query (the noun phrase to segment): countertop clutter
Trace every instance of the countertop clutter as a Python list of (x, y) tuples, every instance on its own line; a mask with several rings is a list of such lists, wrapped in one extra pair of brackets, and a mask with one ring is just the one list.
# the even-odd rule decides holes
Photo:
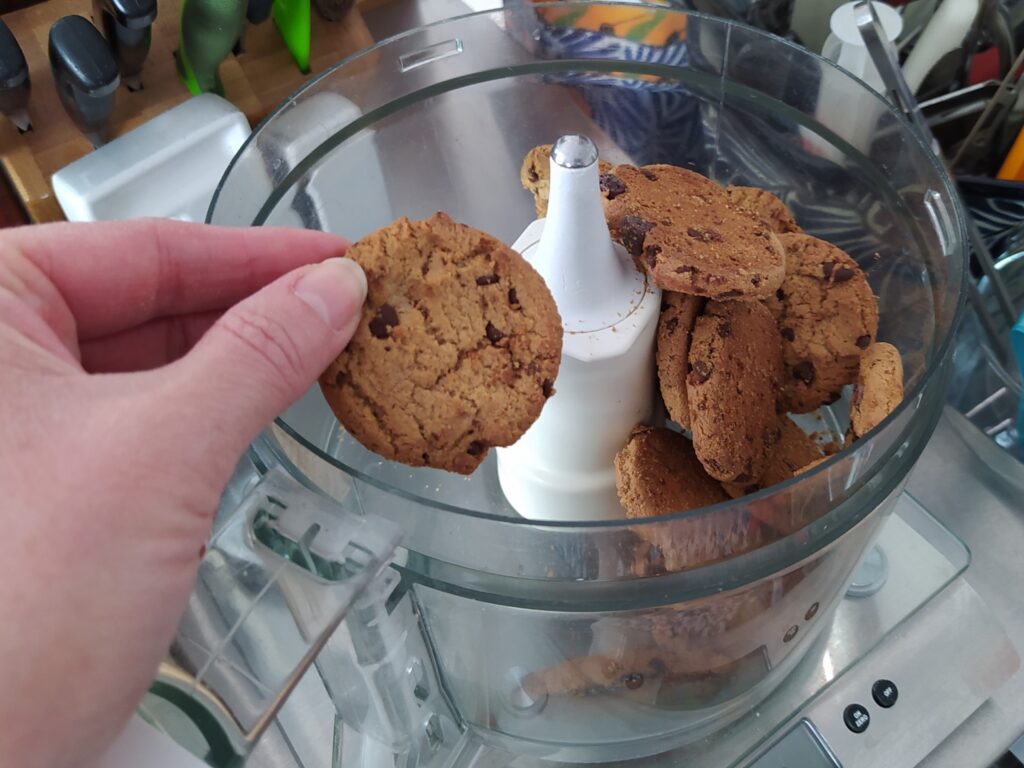
[[(45, 0), (0, 15), (22, 49), (28, 67), (32, 88), (27, 112), (32, 119), (32, 130), (22, 134), (10, 120), (0, 117), (0, 166), (23, 211), (22, 220), (42, 222), (65, 218), (54, 197), (50, 179), (53, 173), (94, 149), (62, 104), (51, 71), (50, 32), (57, 20), (73, 14), (91, 19), (96, 13), (94, 0)], [(315, 12), (308, 15), (307, 47), (308, 70), (302, 72), (272, 19), (243, 24), (240, 47), (233, 41), (218, 61), (222, 95), (254, 125), (306, 81), (348, 55), (374, 43), (360, 13), (367, 4), (357, 4), (338, 21), (327, 21)], [(116, 88), (105, 124), (106, 139), (117, 137), (193, 96), (179, 72), (176, 54), (180, 47), (180, 0), (150, 0), (158, 9), (149, 29), (149, 45), (138, 75), (143, 87), (132, 91), (126, 81)], [(199, 45), (209, 50), (217, 41), (200, 41)], [(14, 209), (7, 205), (8, 216), (16, 221)]]

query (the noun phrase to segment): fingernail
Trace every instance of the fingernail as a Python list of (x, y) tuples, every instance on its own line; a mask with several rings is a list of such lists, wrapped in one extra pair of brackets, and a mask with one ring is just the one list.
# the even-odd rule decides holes
[(313, 267), (295, 284), (294, 291), (295, 295), (317, 312), (332, 329), (339, 331), (346, 327), (351, 319), (360, 313), (367, 291), (367, 284), (365, 274), (359, 265), (350, 258), (331, 258)]

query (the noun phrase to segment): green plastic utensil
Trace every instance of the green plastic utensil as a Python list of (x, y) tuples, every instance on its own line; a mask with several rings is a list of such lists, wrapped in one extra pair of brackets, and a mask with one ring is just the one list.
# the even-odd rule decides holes
[(272, 11), (272, 18), (288, 49), (299, 68), (304, 74), (309, 72), (310, 47), (311, 33), (310, 0), (274, 0)]
[(225, 92), (219, 74), (219, 65), (232, 50), (243, 31), (248, 0), (182, 0), (179, 47), (175, 54), (179, 74), (190, 92), (197, 95), (204, 92), (212, 92), (222, 96)]

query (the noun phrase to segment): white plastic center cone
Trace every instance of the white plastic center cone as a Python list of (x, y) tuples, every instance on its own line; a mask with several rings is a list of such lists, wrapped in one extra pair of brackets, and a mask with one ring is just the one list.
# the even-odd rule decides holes
[(534, 221), (513, 245), (547, 281), (563, 320), (563, 355), (554, 393), (533, 426), (512, 446), (497, 449), (498, 475), (504, 495), (521, 516), (534, 520), (569, 521), (620, 519), (626, 516), (616, 494), (614, 460), (636, 424), (649, 422), (655, 402), (654, 346), (661, 291), (648, 284), (624, 249), (611, 241), (602, 208), (596, 148), (588, 137), (562, 136), (552, 150), (550, 190), (547, 218)]

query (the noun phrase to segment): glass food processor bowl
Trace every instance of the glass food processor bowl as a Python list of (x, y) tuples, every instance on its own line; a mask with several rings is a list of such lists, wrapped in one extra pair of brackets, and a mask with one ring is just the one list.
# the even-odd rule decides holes
[[(880, 96), (824, 59), (778, 38), (726, 21), (654, 5), (527, 4), (457, 18), (401, 34), (343, 62), (296, 93), (257, 129), (234, 160), (218, 188), (207, 219), (214, 224), (299, 226), (335, 232), (354, 240), (402, 215), (422, 219), (439, 210), (511, 243), (534, 218), (532, 198), (520, 187), (519, 167), (526, 150), (568, 133), (586, 134), (611, 162), (669, 163), (694, 169), (721, 183), (763, 186), (786, 200), (804, 230), (839, 245), (859, 262), (879, 299), (879, 338), (899, 348), (906, 368), (906, 399), (876, 430), (793, 480), (728, 503), (647, 520), (547, 523), (520, 518), (501, 494), (493, 455), (470, 477), (393, 464), (369, 452), (341, 429), (316, 386), (276, 422), (253, 448), (261, 466), (283, 466), (294, 477), (361, 515), (387, 517), (405, 532), (393, 567), (400, 577), (388, 605), (409, 605), (407, 634), (428, 649), (419, 655), (457, 731), (512, 752), (586, 763), (651, 755), (699, 738), (749, 710), (785, 677), (829, 621), (853, 570), (891, 509), (940, 414), (948, 381), (950, 341), (960, 314), (965, 255), (962, 213), (951, 183), (926, 145)], [(848, 421), (849, 387), (840, 401), (799, 419), (805, 430), (842, 446)]]

